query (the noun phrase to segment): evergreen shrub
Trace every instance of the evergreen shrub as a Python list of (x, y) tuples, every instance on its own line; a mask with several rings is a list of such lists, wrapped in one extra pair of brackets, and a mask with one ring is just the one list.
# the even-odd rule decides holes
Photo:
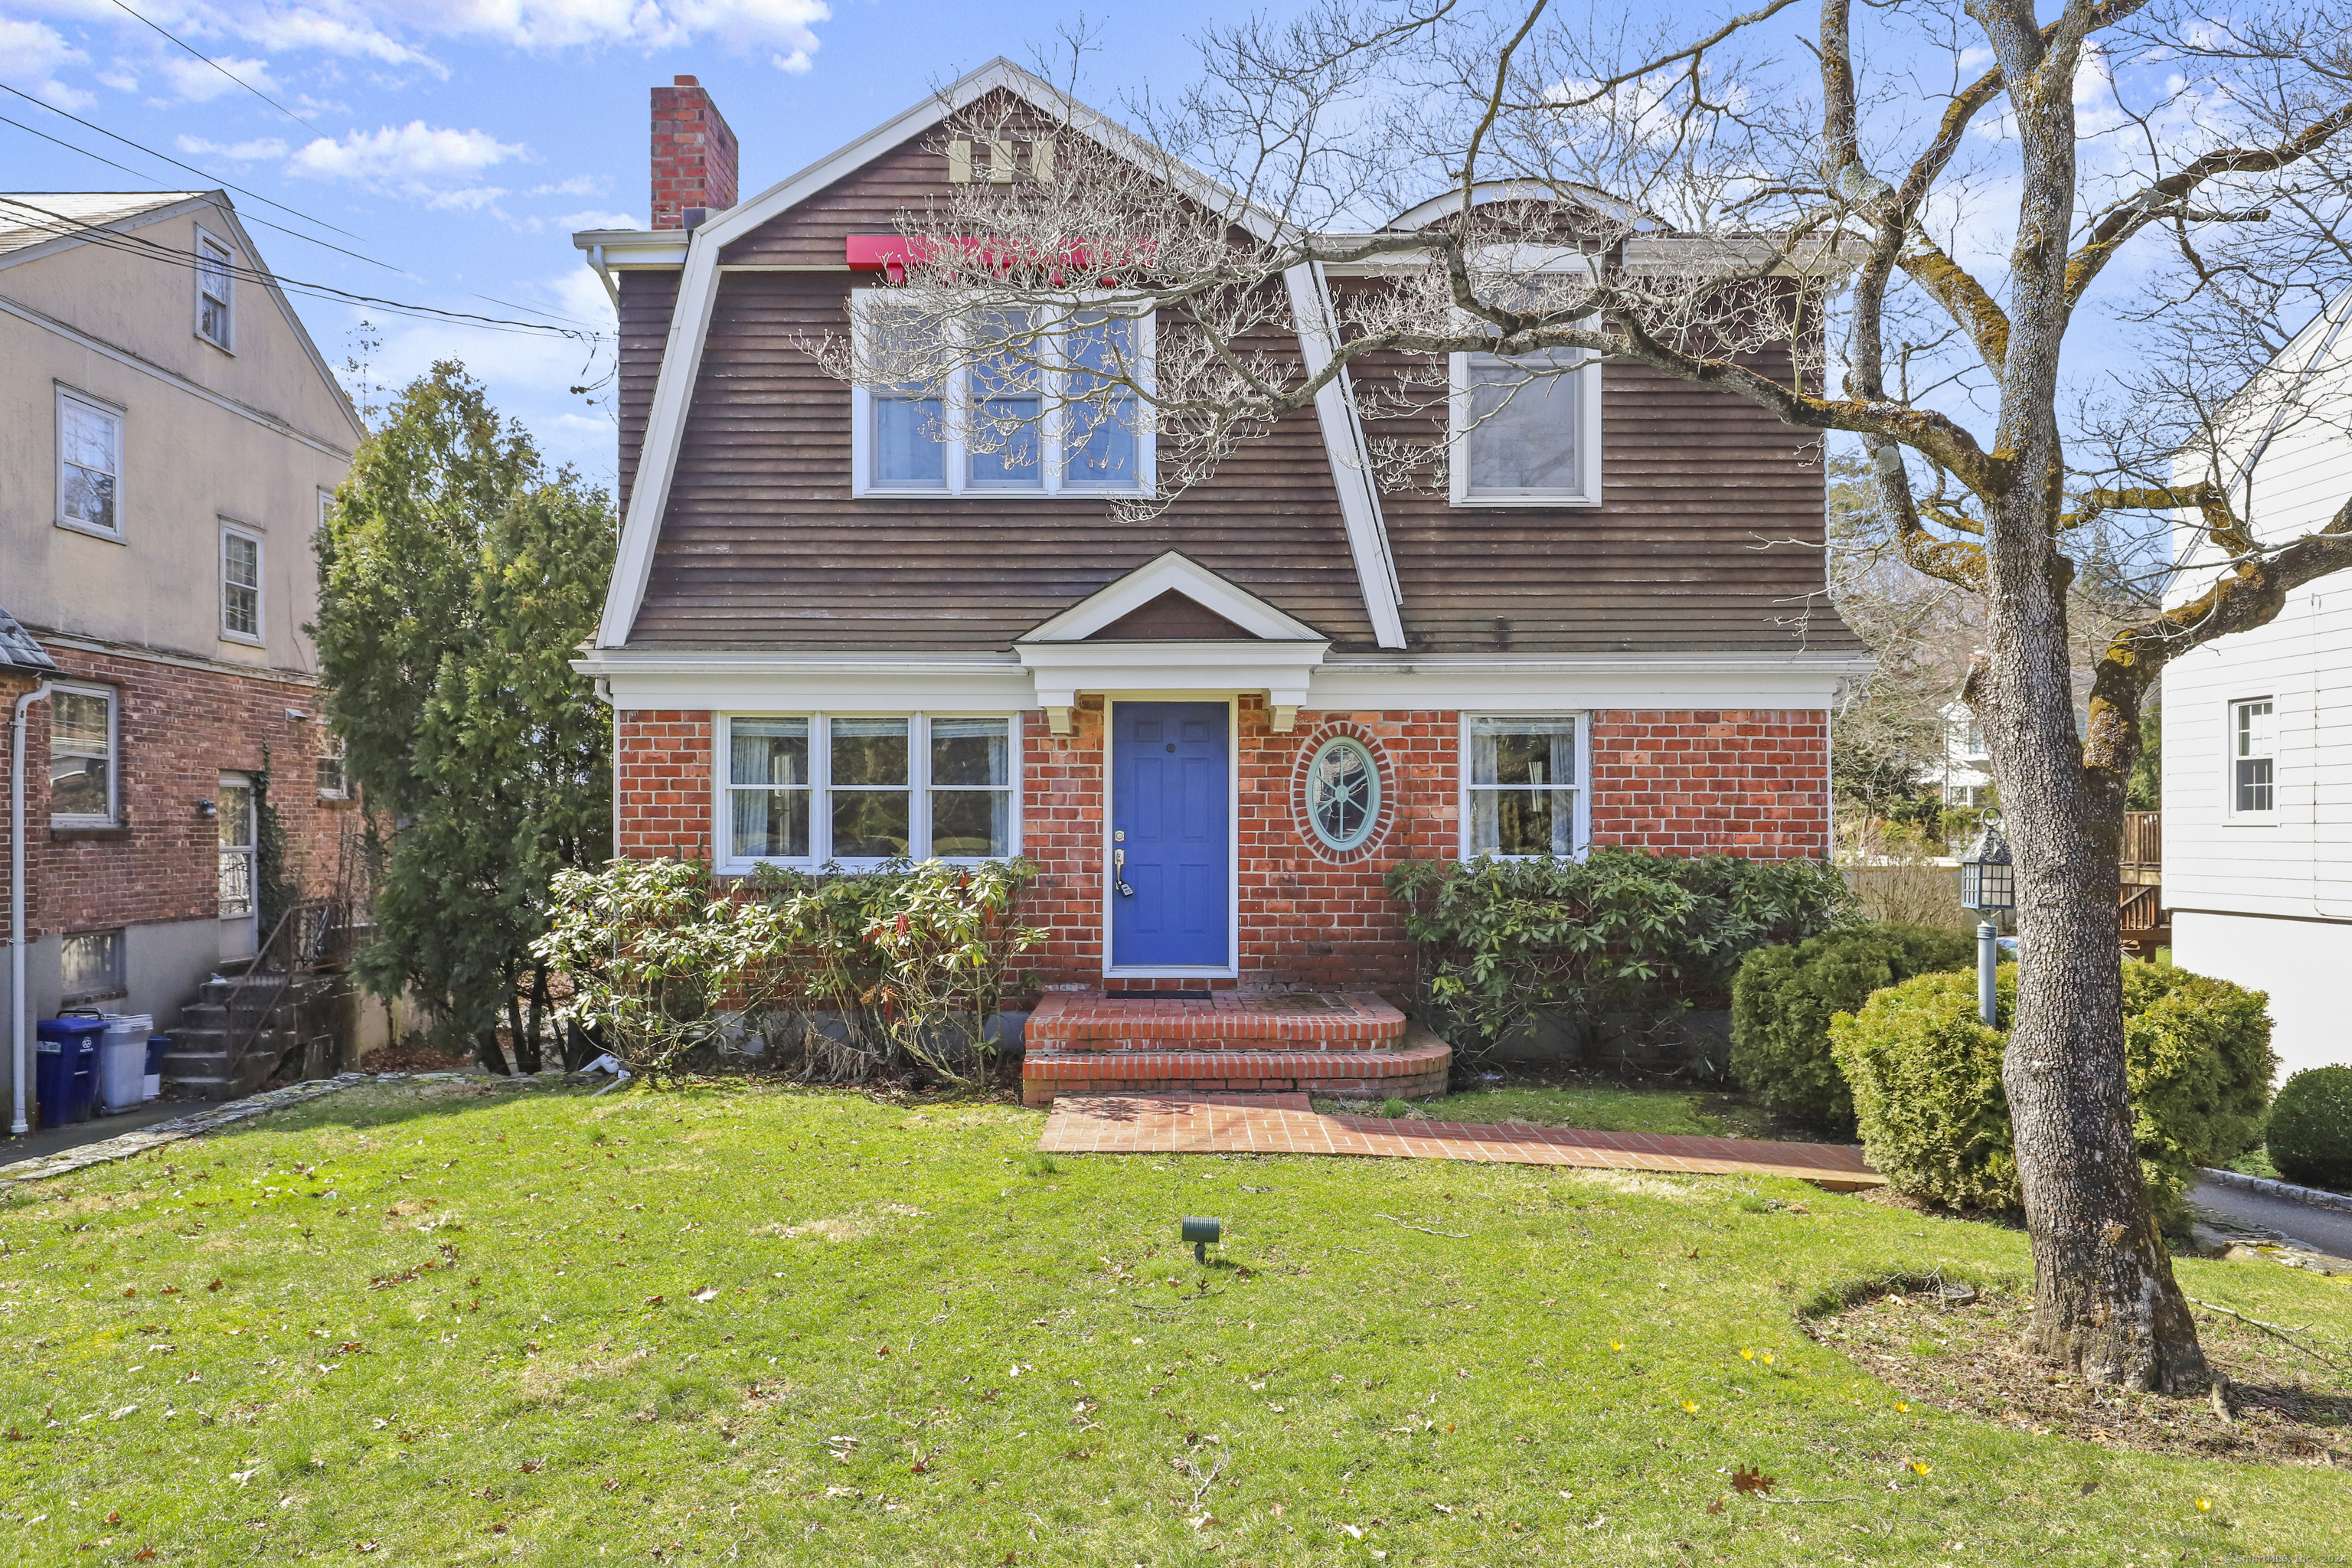
[(1850, 1129), (1853, 1121), (1853, 1097), (1831, 1053), (1830, 1022), (1836, 1014), (1858, 1011), (1874, 992), (1922, 973), (1967, 969), (1976, 961), (1974, 938), (1958, 931), (1891, 923), (1829, 931), (1797, 944), (1763, 947), (1748, 953), (1732, 984), (1732, 1070), (1740, 1083), (1768, 1105), (1834, 1128)]
[(2290, 1182), (2329, 1189), (2352, 1190), (2352, 1066), (2334, 1065), (2305, 1069), (2287, 1079), (2272, 1106), (2266, 1143), (2273, 1165)]
[[(2015, 998), (2015, 965), (1998, 971), (1999, 1029), (1987, 1029), (1978, 1019), (1975, 977), (1968, 973), (1928, 973), (1876, 993), (1857, 1013), (1836, 1015), (1831, 1025), (1832, 1052), (1851, 1089), (1865, 1156), (1898, 1190), (1958, 1208), (2013, 1211), (2022, 1206), (2011, 1129), (2001, 1077), (2002, 1054)], [(2226, 1163), (2258, 1141), (2274, 1062), (2265, 994), (2167, 965), (2128, 961), (2122, 973), (2126, 1064), (2141, 1166), (2160, 1212), (2174, 1214), (2198, 1167)]]

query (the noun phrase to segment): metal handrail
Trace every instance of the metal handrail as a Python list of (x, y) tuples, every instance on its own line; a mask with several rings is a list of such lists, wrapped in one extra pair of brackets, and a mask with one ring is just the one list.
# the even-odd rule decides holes
[[(333, 900), (313, 899), (295, 902), (285, 910), (224, 1002), (224, 1020), (230, 1031), (235, 1029), (237, 1005), (258, 975), (275, 976), (267, 999), (259, 1007), (253, 1023), (227, 1055), (232, 1063), (239, 1061), (264, 1030), (297, 973), (315, 965), (322, 956), (333, 927)], [(265, 967), (272, 952), (278, 950), (290, 927), (297, 936), (274, 970)], [(319, 917), (306, 943), (302, 939), (303, 917), (315, 912)]]

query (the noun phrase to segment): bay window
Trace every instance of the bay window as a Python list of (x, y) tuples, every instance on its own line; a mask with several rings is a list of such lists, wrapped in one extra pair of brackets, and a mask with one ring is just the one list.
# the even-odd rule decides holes
[(853, 392), (853, 491), (858, 495), (1145, 494), (1152, 489), (1155, 452), (1144, 413), (1130, 383), (1147, 382), (1152, 349), (1151, 322), (1079, 304), (1055, 309), (957, 310), (920, 296), (874, 288), (853, 295), (856, 380)]
[(852, 867), (898, 858), (981, 859), (1017, 853), (1012, 720), (1007, 716), (811, 715), (731, 715), (719, 720), (721, 870), (740, 874), (762, 862), (814, 867), (835, 860)]

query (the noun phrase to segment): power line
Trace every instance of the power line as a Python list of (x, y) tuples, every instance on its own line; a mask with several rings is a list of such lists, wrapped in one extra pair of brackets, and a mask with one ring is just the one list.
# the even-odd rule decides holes
[[(239, 214), (242, 222), (273, 230), (405, 277), (404, 269), (383, 261), (247, 214)], [(8, 125), (160, 187), (162, 184), (152, 176), (0, 114), (0, 123)]]
[(5, 91), (128, 146), (197, 175), (223, 188), (240, 192), (278, 210), (367, 244), (367, 238), (274, 201), (252, 190), (221, 179), (217, 176), (111, 132), (47, 103), (5, 83), (0, 83), (0, 91)]
[[(331, 301), (364, 305), (419, 318), (450, 321), (490, 330), (537, 333), (585, 342), (602, 342), (606, 333), (486, 316), (359, 294), (324, 284), (289, 278), (232, 261), (220, 268), (259, 284)], [(0, 195), (0, 205), (18, 207), (47, 219), (48, 232), (79, 236), (88, 242), (193, 271), (199, 265), (195, 257), (138, 237), (87, 225), (15, 196)]]
[(123, 0), (112, 0), (118, 7), (202, 62), (289, 117), (323, 137), (328, 134), (311, 122), (292, 111), (198, 50), (132, 8)]

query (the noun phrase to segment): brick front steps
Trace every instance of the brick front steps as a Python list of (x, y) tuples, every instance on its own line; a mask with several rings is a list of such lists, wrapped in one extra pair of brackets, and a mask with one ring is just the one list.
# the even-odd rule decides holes
[(1297, 1092), (1411, 1099), (1444, 1093), (1450, 1064), (1451, 1047), (1370, 993), (1233, 993), (1198, 999), (1161, 997), (1107, 998), (1095, 994), (1054, 993), (1043, 999), (1028, 1022), (1023, 1068), (1024, 1103), (1043, 1107), (1063, 1095), (1155, 1091)]

